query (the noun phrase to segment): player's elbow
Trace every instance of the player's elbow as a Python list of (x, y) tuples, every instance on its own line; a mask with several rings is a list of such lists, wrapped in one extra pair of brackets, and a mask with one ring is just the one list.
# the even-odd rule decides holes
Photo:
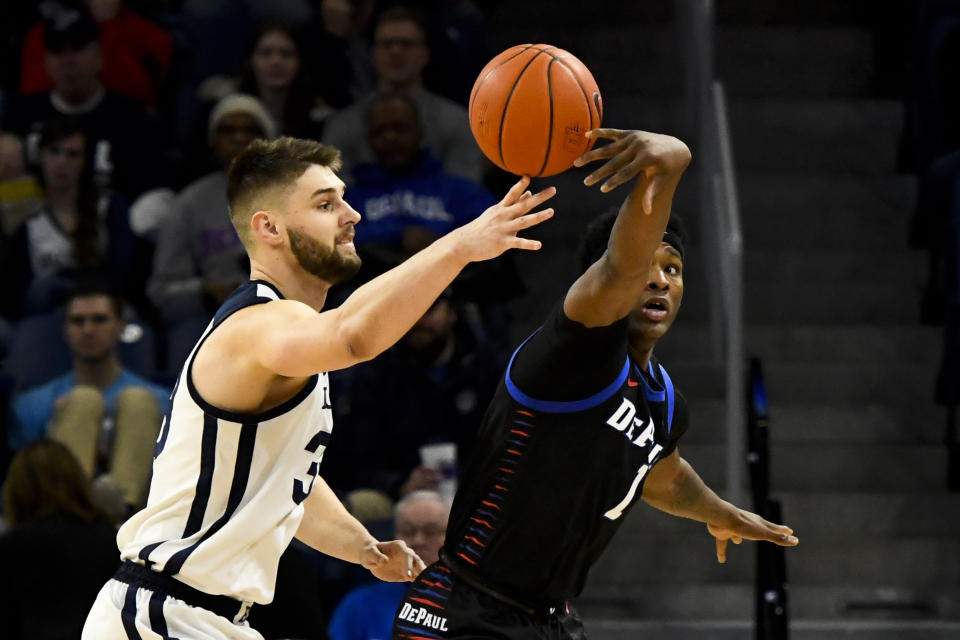
[(376, 344), (375, 334), (367, 328), (352, 322), (342, 324), (339, 333), (339, 341), (343, 348), (348, 359), (356, 363), (365, 362), (371, 360), (378, 355), (383, 349)]

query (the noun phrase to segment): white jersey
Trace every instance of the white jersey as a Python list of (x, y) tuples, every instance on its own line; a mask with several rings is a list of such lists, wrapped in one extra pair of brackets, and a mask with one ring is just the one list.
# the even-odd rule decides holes
[(250, 305), (266, 303), (282, 297), (273, 286), (262, 281), (251, 281), (238, 288), (219, 310), (189, 356), (173, 390), (171, 415), (164, 421), (157, 443), (147, 506), (124, 523), (117, 536), (122, 559), (141, 563), (209, 594), (226, 595), (242, 601), (265, 604), (272, 601), (279, 559), (293, 537), (303, 518), (302, 502), (312, 489), (333, 426), (327, 373), (313, 376), (300, 392), (283, 404), (261, 414), (240, 414), (216, 408), (199, 396), (191, 377), (192, 362), (200, 345), (231, 314)]

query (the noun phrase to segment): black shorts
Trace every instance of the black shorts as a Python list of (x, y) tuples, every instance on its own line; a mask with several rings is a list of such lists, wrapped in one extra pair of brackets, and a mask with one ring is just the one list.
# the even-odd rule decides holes
[(514, 640), (586, 640), (582, 623), (576, 611), (567, 603), (537, 611), (521, 609), (481, 591), (454, 574), (441, 559), (423, 571), (409, 588), (395, 615), (392, 638), (396, 640), (472, 640), (491, 639)]

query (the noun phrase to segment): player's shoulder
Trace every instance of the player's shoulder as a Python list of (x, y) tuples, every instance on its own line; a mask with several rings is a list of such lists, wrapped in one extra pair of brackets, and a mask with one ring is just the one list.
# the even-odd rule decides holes
[(213, 321), (214, 328), (218, 334), (239, 334), (241, 338), (256, 338), (251, 332), (272, 330), (316, 313), (312, 308), (298, 301), (286, 299), (275, 285), (263, 280), (251, 280), (240, 285), (228, 297), (216, 312)]
[(294, 322), (316, 315), (315, 311), (307, 305), (298, 301), (285, 299), (269, 299), (252, 301), (233, 310), (219, 321), (216, 327), (219, 333), (237, 333), (245, 335), (256, 334), (261, 331), (278, 329)]

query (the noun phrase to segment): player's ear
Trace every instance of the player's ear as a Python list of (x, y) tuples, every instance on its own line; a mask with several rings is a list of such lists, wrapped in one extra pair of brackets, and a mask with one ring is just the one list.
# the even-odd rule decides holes
[(277, 246), (283, 242), (282, 224), (277, 214), (270, 211), (262, 210), (254, 213), (251, 219), (251, 229), (253, 236), (269, 246)]

